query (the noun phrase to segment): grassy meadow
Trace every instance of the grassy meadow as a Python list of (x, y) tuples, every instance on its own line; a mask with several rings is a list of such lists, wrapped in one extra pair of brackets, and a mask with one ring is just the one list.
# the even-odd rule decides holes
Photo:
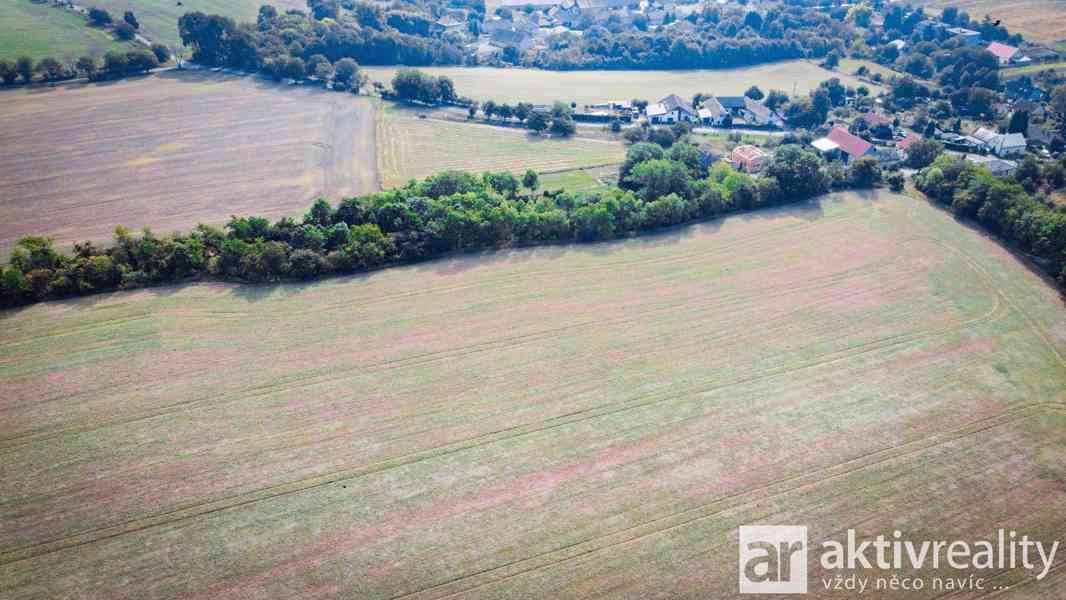
[(178, 19), (185, 13), (198, 11), (210, 14), (219, 14), (231, 17), (239, 21), (254, 21), (262, 4), (271, 4), (282, 11), (292, 8), (307, 10), (306, 2), (301, 0), (183, 0), (179, 3), (175, 0), (93, 0), (92, 5), (109, 11), (114, 16), (119, 18), (128, 10), (132, 10), (140, 22), (142, 33), (154, 41), (172, 46), (180, 44), (177, 25)]
[[(639, 71), (552, 71), (516, 68), (511, 69), (451, 67), (421, 68), (426, 72), (436, 75), (446, 75), (453, 79), (458, 94), (481, 101), (549, 103), (558, 100), (577, 102), (581, 105), (612, 100), (645, 99), (653, 102), (672, 93), (687, 99), (700, 92), (722, 95), (740, 95), (752, 85), (758, 85), (765, 92), (771, 89), (782, 89), (788, 93), (805, 94), (827, 79), (838, 77), (847, 85), (857, 86), (863, 83), (853, 76), (827, 70), (809, 61), (789, 61), (752, 67), (717, 70)], [(398, 69), (394, 67), (365, 67), (365, 71), (371, 80), (389, 84)], [(874, 94), (876, 86), (865, 84)]]
[[(813, 545), (853, 527), (864, 537), (904, 530), (911, 539), (985, 539), (993, 523), (1046, 540), (1066, 537), (1066, 323), (1062, 298), (1004, 249), (921, 200), (881, 192), (835, 194), (802, 206), (757, 212), (616, 242), (478, 253), (304, 285), (187, 285), (45, 303), (0, 315), (0, 523), (0, 577), (7, 600), (85, 596), (105, 598), (529, 598), (724, 598), (736, 595), (736, 527), (754, 523), (806, 524)], [(990, 574), (1009, 598), (1051, 598), (1066, 595), (1066, 571), (1056, 568), (1041, 582), (1018, 569)], [(826, 574), (812, 551), (808, 568), (813, 583)], [(811, 597), (847, 597), (811, 585)]]
[(394, 187), (444, 170), (491, 171), (509, 171), (519, 174), (530, 168), (540, 172), (551, 172), (624, 162), (625, 148), (621, 142), (580, 138), (561, 139), (533, 135), (528, 130), (449, 121), (425, 116), (424, 111), (399, 104), (381, 103), (378, 115), (378, 146), (379, 167), (383, 187)]
[(116, 40), (109, 32), (87, 26), (85, 17), (44, 4), (35, 3), (30, 0), (6, 0), (0, 14), (0, 59), (14, 60), (21, 56), (28, 56), (36, 60), (46, 57), (72, 57), (76, 58), (84, 55), (101, 56), (111, 49), (124, 49), (130, 47)]
[(577, 169), (544, 174), (539, 177), (540, 188), (548, 191), (561, 190), (572, 192), (597, 192), (606, 190), (610, 187), (586, 169)]

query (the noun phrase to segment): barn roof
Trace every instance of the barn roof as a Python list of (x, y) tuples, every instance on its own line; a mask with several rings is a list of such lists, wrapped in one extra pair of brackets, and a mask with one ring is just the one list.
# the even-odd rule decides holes
[(868, 153), (873, 146), (867, 141), (852, 134), (842, 127), (834, 127), (826, 137), (835, 143), (848, 155), (854, 157), (861, 157)]
[(991, 53), (1001, 60), (1008, 61), (1018, 52), (1018, 48), (997, 42), (993, 42), (987, 47), (987, 51)]

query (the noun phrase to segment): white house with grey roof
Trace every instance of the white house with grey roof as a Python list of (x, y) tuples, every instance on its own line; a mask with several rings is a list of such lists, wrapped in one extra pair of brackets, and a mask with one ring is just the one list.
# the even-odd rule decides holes
[(699, 116), (692, 106), (683, 100), (675, 94), (671, 94), (661, 100), (656, 104), (648, 106), (646, 110), (647, 117), (651, 123), (660, 124), (667, 124), (681, 122), (694, 122), (698, 120)]

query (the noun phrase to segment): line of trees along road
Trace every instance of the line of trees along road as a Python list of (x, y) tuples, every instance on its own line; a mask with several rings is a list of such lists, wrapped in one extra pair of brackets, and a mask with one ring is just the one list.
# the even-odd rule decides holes
[(301, 219), (285, 218), (275, 222), (259, 217), (233, 217), (224, 228), (201, 225), (187, 233), (159, 236), (147, 229), (136, 234), (119, 226), (112, 245), (106, 248), (88, 242), (76, 244), (72, 253), (57, 251), (51, 239), (33, 235), (19, 241), (0, 277), (0, 305), (14, 306), (47, 299), (201, 278), (257, 282), (310, 279), (331, 274), (350, 273), (429, 258), (449, 251), (531, 244), (604, 240), (729, 213), (802, 201), (838, 186), (874, 185), (881, 177), (873, 161), (857, 161), (843, 179), (812, 153), (792, 144), (780, 147), (763, 177), (755, 178), (722, 166), (706, 172), (695, 147), (682, 142), (667, 149), (649, 142), (632, 145), (620, 173), (621, 186), (599, 194), (539, 191), (537, 174), (530, 172), (520, 180), (510, 173), (447, 172), (392, 190), (343, 200), (335, 206), (320, 198)]

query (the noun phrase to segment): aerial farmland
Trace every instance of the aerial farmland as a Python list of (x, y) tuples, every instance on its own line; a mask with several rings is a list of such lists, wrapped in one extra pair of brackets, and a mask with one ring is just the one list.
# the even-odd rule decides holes
[(105, 599), (602, 600), (767, 598), (1031, 600), (1066, 597), (1066, 136), (1066, 88), (1055, 43), (1054, 2), (937, 4), (788, 1), (453, 0), (339, 1), (102, 0), (96, 5), (15, 0), (0, 16), (0, 600)]
[[(903, 196), (840, 194), (805, 207), (704, 224), (643, 239), (577, 248), (545, 248), (466, 256), (320, 284), (259, 287), (200, 285), (47, 304), (4, 317), (3, 370), (5, 539), (0, 570), (11, 598), (63, 596), (88, 584), (105, 596), (172, 597), (202, 590), (214, 597), (246, 597), (250, 590), (300, 596), (515, 598), (550, 590), (553, 598), (580, 598), (607, 586), (627, 596), (721, 597), (735, 585), (733, 568), (713, 551), (745, 520), (783, 518), (811, 523), (817, 536), (845, 528), (903, 527), (948, 537), (979, 534), (981, 525), (959, 509), (974, 498), (996, 497), (987, 509), (1042, 536), (1059, 533), (1066, 495), (1058, 484), (1065, 453), (1066, 330), (1056, 295), (1007, 253), (922, 203)], [(1030, 593), (1062, 593), (1065, 580), (1055, 575)], [(98, 372), (110, 372), (108, 387), (93, 385)]]

